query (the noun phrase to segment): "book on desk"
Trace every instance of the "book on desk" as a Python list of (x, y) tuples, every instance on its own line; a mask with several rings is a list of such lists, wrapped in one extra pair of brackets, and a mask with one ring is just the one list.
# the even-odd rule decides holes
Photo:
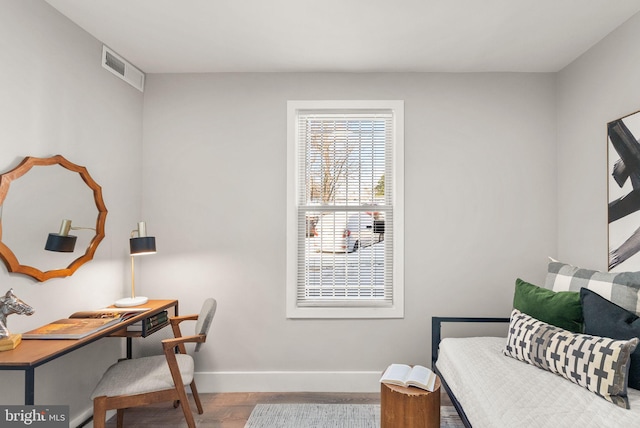
[(22, 334), (22, 339), (80, 339), (137, 315), (142, 312), (149, 310), (149, 308), (129, 308), (125, 310), (107, 308), (93, 311), (82, 311), (74, 313), (67, 318), (57, 320)]
[(164, 310), (154, 315), (137, 322), (128, 326), (127, 329), (128, 332), (136, 332), (140, 333), (140, 336), (145, 337), (163, 328), (169, 324), (169, 320), (168, 311)]

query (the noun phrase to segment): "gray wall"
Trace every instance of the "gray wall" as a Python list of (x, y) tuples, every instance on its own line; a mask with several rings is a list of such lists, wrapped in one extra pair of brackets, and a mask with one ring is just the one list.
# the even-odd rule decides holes
[(640, 110), (640, 86), (637, 81), (640, 70), (636, 47), (640, 44), (640, 15), (637, 14), (569, 66), (559, 73), (558, 110), (558, 191), (559, 199), (558, 222), (558, 256), (567, 263), (603, 270), (607, 270), (607, 173), (607, 140), (606, 123)]
[[(100, 64), (102, 44), (40, 0), (1, 0), (0, 5), (0, 49), (2, 55), (0, 79), (0, 170), (4, 172), (14, 167), (26, 156), (44, 157), (61, 154), (71, 161), (86, 166), (93, 179), (102, 186), (105, 203), (107, 207), (106, 237), (99, 247), (92, 262), (83, 266), (71, 277), (39, 283), (26, 276), (10, 274), (0, 262), (0, 293), (13, 288), (18, 296), (35, 308), (36, 312), (32, 317), (13, 315), (8, 318), (9, 329), (15, 333), (23, 332), (59, 318), (63, 318), (78, 310), (104, 307), (126, 294), (128, 283), (127, 240), (140, 215), (142, 115), (143, 99), (142, 94), (102, 68)], [(114, 339), (102, 341), (36, 369), (36, 402), (46, 404), (71, 404), (72, 420), (89, 416), (91, 403), (88, 396), (100, 375), (121, 353), (119, 342)], [(22, 404), (23, 396), (23, 373), (2, 371), (0, 375), (0, 404)], [(57, 231), (61, 218), (52, 219), (52, 232)], [(45, 235), (38, 244), (44, 246)]]
[[(203, 383), (215, 390), (297, 389), (301, 378), (304, 389), (347, 390), (377, 390), (380, 371), (393, 361), (429, 364), (431, 315), (509, 315), (516, 277), (540, 284), (545, 278), (547, 256), (556, 253), (556, 91), (555, 74), (269, 74), (190, 74), (149, 76), (145, 93), (144, 126), (143, 208), (149, 227), (158, 233), (159, 254), (145, 259), (145, 280), (156, 296), (179, 296), (183, 313), (196, 308), (207, 295), (220, 300), (210, 345), (202, 349), (197, 366)], [(298, 99), (400, 99), (405, 101), (405, 256), (405, 318), (400, 320), (286, 320), (285, 310), (286, 101)]]

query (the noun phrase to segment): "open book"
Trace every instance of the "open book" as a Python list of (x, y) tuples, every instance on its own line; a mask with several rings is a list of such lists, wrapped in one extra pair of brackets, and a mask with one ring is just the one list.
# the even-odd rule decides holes
[(102, 309), (76, 312), (69, 316), (69, 318), (85, 318), (83, 319), (92, 318), (113, 319), (117, 319), (120, 321), (130, 318), (142, 312), (148, 311), (151, 308), (128, 308), (124, 309), (114, 308), (106, 308)]
[(433, 371), (425, 367), (419, 365), (411, 366), (403, 364), (392, 364), (386, 369), (379, 382), (407, 387), (412, 386), (416, 387), (433, 392), (435, 387), (436, 376)]
[(108, 308), (99, 310), (76, 312), (68, 318), (58, 320), (22, 334), (22, 339), (80, 339), (136, 315), (141, 312), (149, 310), (148, 308), (129, 308), (125, 310)]

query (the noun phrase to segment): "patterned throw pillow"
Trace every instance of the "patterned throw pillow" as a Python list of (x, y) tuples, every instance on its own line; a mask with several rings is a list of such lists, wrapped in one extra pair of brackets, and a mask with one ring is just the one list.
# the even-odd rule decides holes
[(627, 340), (617, 340), (595, 336), (573, 333), (545, 323), (514, 309), (512, 313), (507, 341), (503, 354), (559, 375), (577, 384), (619, 406), (628, 409), (629, 403), (627, 396), (627, 375), (630, 363), (630, 355), (638, 344), (638, 338)]
[(593, 291), (610, 301), (640, 316), (640, 272), (603, 272), (580, 268), (553, 260), (548, 266), (548, 271), (545, 284), (545, 288), (555, 291), (572, 291), (579, 292), (582, 287)]

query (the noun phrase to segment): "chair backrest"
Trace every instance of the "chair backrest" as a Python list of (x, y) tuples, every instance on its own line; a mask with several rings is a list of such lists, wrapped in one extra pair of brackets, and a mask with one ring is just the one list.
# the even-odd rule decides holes
[[(198, 335), (202, 334), (206, 336), (207, 335), (217, 308), (217, 302), (214, 298), (209, 298), (204, 301), (196, 323), (195, 330), (195, 334)], [(195, 347), (194, 351), (198, 352), (202, 344), (203, 343), (197, 343)]]

